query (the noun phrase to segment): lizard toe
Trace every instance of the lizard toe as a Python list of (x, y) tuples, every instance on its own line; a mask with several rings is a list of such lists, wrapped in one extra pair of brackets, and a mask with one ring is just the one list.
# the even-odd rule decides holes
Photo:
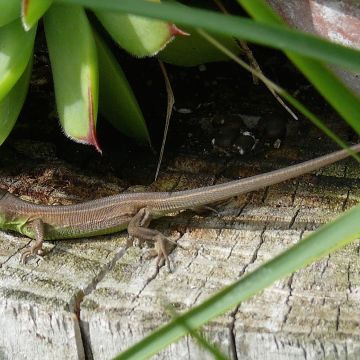
[(34, 257), (39, 260), (44, 260), (44, 254), (45, 254), (44, 250), (40, 247), (36, 246), (32, 246), (32, 247), (24, 249), (21, 253), (20, 259), (19, 262), (25, 266), (30, 257)]

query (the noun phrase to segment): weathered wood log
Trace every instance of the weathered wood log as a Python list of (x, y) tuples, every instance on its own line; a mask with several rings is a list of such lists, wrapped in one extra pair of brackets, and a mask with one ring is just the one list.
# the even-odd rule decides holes
[[(360, 183), (356, 162), (348, 160), (319, 172), (256, 192), (241, 196), (217, 207), (218, 213), (197, 214), (189, 211), (153, 222), (155, 227), (165, 231), (180, 244), (170, 255), (174, 270), (171, 274), (164, 267), (156, 272), (155, 261), (142, 259), (143, 250), (135, 247), (126, 249), (126, 233), (89, 239), (58, 241), (47, 244), (48, 253), (44, 261), (32, 261), (26, 266), (19, 264), (20, 251), (29, 243), (28, 239), (9, 232), (0, 232), (0, 359), (109, 359), (170, 319), (166, 311), (167, 304), (171, 304), (180, 312), (190, 308), (303, 238), (311, 231), (359, 201)], [(203, 334), (232, 359), (354, 359), (360, 357), (360, 282), (359, 243), (355, 242), (347, 247), (277, 283), (206, 326)], [(226, 180), (209, 174), (219, 174), (224, 164), (204, 162), (183, 155), (173, 162), (173, 169), (152, 185), (152, 189), (176, 189), (193, 187)], [(266, 158), (233, 164), (231, 176), (252, 174), (293, 163), (292, 158), (302, 159), (300, 148), (272, 150)], [(212, 358), (192, 338), (186, 337), (157, 355), (158, 359), (200, 359)], [(34, 181), (32, 187), (38, 186), (47, 203), (65, 203), (71, 196), (65, 191), (49, 190), (56, 174), (45, 184)], [(121, 191), (120, 185), (84, 177), (79, 178), (97, 188), (99, 193)], [(10, 180), (3, 173), (0, 177), (1, 184), (9, 184), (15, 192), (21, 193), (24, 177)], [(195, 170), (184, 175), (184, 168)], [(206, 175), (206, 166), (212, 169)], [(309, 154), (307, 159), (318, 154)]]

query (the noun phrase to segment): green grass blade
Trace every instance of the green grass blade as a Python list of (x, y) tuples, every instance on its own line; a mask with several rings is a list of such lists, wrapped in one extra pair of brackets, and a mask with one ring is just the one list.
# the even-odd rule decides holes
[(36, 31), (36, 27), (27, 32), (23, 29), (20, 18), (0, 28), (0, 102), (15, 84), (24, 72), (32, 53)]
[(237, 0), (251, 16), (264, 23), (270, 24), (275, 23), (282, 25), (285, 23), (280, 16), (275, 12), (271, 9), (270, 5), (269, 5), (262, 0), (251, 1), (245, 0)]
[(64, 0), (56, 0), (60, 3), (76, 4), (85, 6), (93, 9), (128, 12), (134, 14), (172, 21), (177, 24), (181, 24), (195, 27), (199, 27), (209, 31), (236, 37), (256, 43), (284, 50), (290, 50), (296, 53), (313, 58), (355, 71), (360, 71), (360, 60), (359, 62), (360, 51), (329, 42), (318, 37), (291, 29), (285, 28), (282, 25), (257, 23), (249, 19), (243, 18), (238, 16), (226, 15), (212, 11), (194, 8), (190, 8), (174, 3), (163, 3), (159, 4), (141, 0)]
[(98, 104), (98, 71), (96, 47), (93, 33), (84, 9), (77, 6), (66, 6), (53, 4), (44, 16), (45, 32), (51, 63), (55, 89), (57, 109), (62, 127), (66, 135), (75, 141), (86, 144), (93, 145), (100, 151), (96, 135), (96, 124)]
[(10, 133), (14, 126), (24, 103), (28, 90), (30, 81), (32, 66), (32, 58), (31, 58), (27, 67), (25, 71), (17, 82), (10, 91), (0, 102), (0, 145), (4, 142)]
[(217, 347), (209, 342), (205, 337), (200, 335), (197, 331), (193, 330), (189, 327), (185, 326), (186, 331), (194, 338), (201, 347), (212, 355), (214, 359), (219, 360), (230, 360), (230, 358), (226, 357)]
[[(321, 63), (309, 58), (301, 56), (292, 52), (285, 51), (288, 57), (305, 75), (313, 84), (317, 89), (358, 134), (360, 134), (360, 122), (357, 120), (360, 112), (360, 99), (346, 86), (326, 67)], [(248, 0), (237, 0), (256, 20), (270, 24), (280, 24), (280, 26), (284, 26), (281, 19), (277, 16), (265, 2), (261, 0), (256, 1)], [(331, 61), (331, 57), (336, 56), (336, 53), (329, 53), (329, 57), (328, 61)], [(360, 53), (357, 60), (360, 64)]]
[(28, 30), (32, 28), (38, 21), (43, 15), (50, 6), (52, 4), (53, 0), (22, 0), (22, 22), (25, 29), (26, 30)]
[(287, 53), (289, 58), (303, 73), (311, 82), (314, 86), (323, 96), (336, 110), (351, 127), (360, 135), (360, 124), (359, 120), (360, 106), (360, 99), (339, 79), (326, 67), (320, 63), (314, 60), (296, 55)]
[(140, 108), (129, 84), (120, 66), (113, 55), (99, 35), (95, 33), (95, 38), (97, 47), (99, 67), (99, 110), (104, 116), (114, 127), (128, 136), (136, 139), (140, 142), (146, 142), (150, 144), (150, 138), (144, 118)]
[(0, 27), (5, 25), (20, 17), (21, 13), (21, 0), (0, 0)]
[(175, 311), (173, 308), (169, 308), (168, 311), (173, 318), (173, 319), (177, 321), (179, 325), (182, 325), (186, 331), (188, 333), (192, 336), (203, 349), (211, 354), (212, 354), (213, 358), (217, 360), (229, 360), (220, 350), (217, 346), (214, 345), (203, 336), (199, 331), (195, 330), (188, 326), (188, 325), (184, 319), (179, 317), (179, 316)]
[(317, 259), (339, 248), (360, 237), (360, 206), (356, 206), (342, 215), (333, 222), (321, 227), (320, 229), (287, 250), (243, 277), (238, 281), (222, 290), (201, 304), (195, 307), (164, 326), (156, 330), (133, 346), (115, 358), (116, 360), (145, 359), (155, 354), (166, 346), (184, 336), (187, 332), (183, 325), (184, 321), (192, 329), (198, 328), (216, 317), (224, 313), (255, 294), (261, 291), (274, 282), (311, 263)]

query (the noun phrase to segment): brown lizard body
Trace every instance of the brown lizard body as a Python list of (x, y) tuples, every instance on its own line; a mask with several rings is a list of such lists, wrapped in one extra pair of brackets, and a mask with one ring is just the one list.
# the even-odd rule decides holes
[[(73, 205), (57, 206), (39, 205), (21, 200), (4, 191), (0, 192), (0, 228), (14, 230), (37, 240), (31, 248), (25, 250), (22, 255), (23, 262), (31, 255), (41, 254), (43, 240), (50, 240), (87, 237), (116, 232), (127, 228), (130, 236), (149, 241), (155, 241), (160, 245), (159, 258), (164, 257), (168, 263), (168, 257), (165, 247), (166, 237), (156, 230), (148, 229), (151, 219), (160, 217), (172, 212), (199, 207), (262, 188), (291, 179), (333, 163), (349, 156), (349, 151), (341, 150), (330, 154), (281, 169), (243, 179), (231, 181), (226, 183), (189, 190), (173, 192), (157, 192), (120, 194)], [(360, 152), (360, 143), (350, 148), (354, 152)]]

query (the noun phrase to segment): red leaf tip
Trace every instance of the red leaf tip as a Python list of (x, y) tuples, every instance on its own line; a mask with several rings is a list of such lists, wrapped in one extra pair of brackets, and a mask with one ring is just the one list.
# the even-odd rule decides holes
[(88, 133), (87, 141), (89, 144), (94, 146), (97, 151), (101, 154), (102, 154), (102, 151), (96, 135), (96, 132), (94, 127), (93, 126), (90, 130), (89, 135)]
[(22, 16), (27, 16), (28, 14), (29, 0), (23, 0), (22, 3)]
[(96, 134), (96, 129), (94, 117), (94, 109), (93, 98), (92, 93), (90, 85), (88, 89), (89, 109), (89, 131), (87, 137), (87, 143), (94, 146), (99, 153), (102, 154), (102, 151), (98, 142)]
[(172, 36), (189, 36), (190, 34), (184, 31), (179, 28), (174, 24), (171, 24), (170, 27), (170, 32)]

